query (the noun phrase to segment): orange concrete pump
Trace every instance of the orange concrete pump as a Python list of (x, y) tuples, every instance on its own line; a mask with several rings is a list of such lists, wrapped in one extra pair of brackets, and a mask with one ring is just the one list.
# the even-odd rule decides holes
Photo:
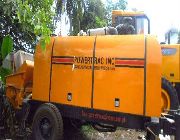
[(8, 76), (6, 80), (6, 96), (10, 101), (14, 108), (15, 112), (29, 112), (27, 119), (33, 120), (32, 127), (32, 135), (33, 139), (43, 139), (47, 138), (52, 140), (62, 138), (63, 126), (62, 118), (67, 118), (93, 122), (93, 124), (107, 124), (109, 128), (119, 126), (131, 128), (143, 129), (148, 128), (158, 134), (160, 132), (153, 130), (154, 125), (159, 127), (159, 123), (156, 123), (152, 120), (158, 120), (161, 116), (161, 57), (161, 49), (154, 36), (146, 35), (124, 35), (118, 36), (94, 36), (72, 37), (60, 37), (52, 38), (50, 44), (46, 47), (46, 51), (42, 51), (41, 47), (37, 46), (34, 61), (34, 68), (32, 63), (26, 61), (15, 74)]

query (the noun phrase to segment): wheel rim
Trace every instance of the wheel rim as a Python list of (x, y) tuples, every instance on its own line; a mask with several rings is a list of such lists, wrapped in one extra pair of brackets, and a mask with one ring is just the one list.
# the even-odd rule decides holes
[(52, 126), (50, 120), (47, 118), (42, 118), (40, 121), (39, 127), (41, 135), (44, 139), (49, 139), (51, 136), (52, 130)]
[(169, 110), (170, 108), (170, 98), (167, 92), (163, 89), (161, 91), (161, 108), (162, 112), (167, 112), (164, 110)]

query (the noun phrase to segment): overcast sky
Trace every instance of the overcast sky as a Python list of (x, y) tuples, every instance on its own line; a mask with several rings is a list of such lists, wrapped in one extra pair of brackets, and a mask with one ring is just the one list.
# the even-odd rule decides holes
[[(178, 0), (127, 0), (128, 2), (128, 9), (131, 10), (132, 8), (136, 8), (139, 11), (144, 11), (150, 19), (151, 21), (151, 34), (153, 34), (158, 35), (159, 41), (163, 41), (164, 39), (164, 33), (169, 29), (172, 27), (175, 27), (180, 28), (180, 1)], [(104, 2), (107, 0), (101, 0)], [(113, 0), (115, 1), (117, 0)]]

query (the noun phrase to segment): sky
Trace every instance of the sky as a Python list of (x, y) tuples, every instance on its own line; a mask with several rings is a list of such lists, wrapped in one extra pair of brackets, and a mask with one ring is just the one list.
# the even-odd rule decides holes
[[(127, 0), (128, 2), (128, 10), (132, 10), (130, 9), (135, 8), (139, 11), (144, 11), (149, 18), (150, 18), (151, 24), (151, 34), (157, 35), (159, 40), (160, 41), (164, 41), (164, 33), (169, 29), (173, 27), (179, 28), (180, 30), (180, 1), (178, 0)], [(104, 1), (106, 0), (102, 0)]]

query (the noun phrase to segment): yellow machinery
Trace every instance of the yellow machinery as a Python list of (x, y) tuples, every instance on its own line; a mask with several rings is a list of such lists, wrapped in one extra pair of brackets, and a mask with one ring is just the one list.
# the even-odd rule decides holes
[[(123, 11), (121, 11), (123, 10), (113, 10), (112, 13), (112, 27), (109, 26), (107, 27), (92, 29), (87, 30), (87, 35), (91, 36), (100, 35), (115, 35), (120, 34), (118, 35), (135, 34), (149, 34), (150, 32), (150, 21), (148, 17), (142, 12)], [(78, 35), (82, 35), (85, 34), (82, 30), (81, 30)]]
[[(33, 92), (32, 99), (49, 102), (47, 101), (75, 106), (89, 108), (134, 114), (138, 115), (153, 116), (160, 116), (160, 104), (159, 100), (160, 96), (161, 58), (159, 46), (155, 39), (149, 36), (146, 38), (143, 36), (109, 36), (87, 37), (77, 37), (57, 38), (54, 43), (53, 52), (51, 52), (52, 46), (48, 48), (45, 56), (40, 50), (36, 50), (34, 71)], [(153, 57), (153, 53), (150, 52), (153, 51), (160, 57)], [(152, 106), (151, 103), (153, 100), (155, 110), (151, 110)], [(45, 76), (39, 77), (41, 70), (41, 75), (47, 75)], [(115, 106), (116, 100), (119, 105)], [(151, 95), (151, 93), (157, 94), (155, 96)], [(145, 101), (147, 105), (143, 105)], [(52, 60), (51, 60), (51, 53), (52, 54)], [(52, 65), (49, 65), (51, 61)], [(152, 68), (154, 72), (151, 72)], [(51, 83), (47, 82), (51, 80)], [(130, 42), (126, 40), (131, 40)]]
[[(177, 114), (173, 123), (164, 117), (159, 121), (161, 117), (161, 63), (162, 59), (161, 54), (161, 49), (155, 37), (148, 35), (123, 35), (121, 36), (94, 36), (72, 37), (60, 37), (52, 38), (50, 44), (46, 47), (46, 51), (42, 51), (41, 47), (37, 45), (34, 60), (34, 65), (31, 61), (26, 61), (15, 74), (11, 75), (6, 78), (6, 96), (13, 107), (13, 111), (18, 114), (20, 111), (21, 125), (20, 130), (25, 130), (24, 126), (28, 121), (30, 126), (32, 125), (32, 139), (36, 140), (43, 139), (57, 140), (62, 138), (63, 132), (63, 117), (77, 120), (90, 122), (97, 129), (101, 131), (106, 130), (110, 131), (119, 126), (138, 129), (148, 129), (147, 138), (154, 139), (154, 135), (158, 136), (160, 129), (168, 130), (163, 134), (172, 134), (179, 138), (179, 126), (180, 118)], [(9, 115), (3, 120), (14, 120), (8, 118), (13, 116)], [(5, 109), (2, 114), (8, 110)], [(171, 132), (173, 128), (173, 134)]]
[(29, 96), (32, 92), (33, 74), (34, 63), (31, 61), (26, 60), (24, 63), (16, 73), (12, 75), (7, 76), (6, 79), (6, 94), (13, 106), (13, 107), (17, 109), (21, 109), (23, 100), (24, 99)]
[[(158, 44), (153, 37), (147, 36), (149, 37), (142, 36), (116, 36), (82, 37), (79, 39), (78, 37), (56, 38), (53, 47), (52, 45), (48, 46), (46, 52), (42, 52), (41, 49), (37, 49), (35, 55), (34, 76), (32, 72), (32, 64), (26, 62), (16, 74), (7, 77), (6, 82), (7, 89), (6, 94), (10, 98), (13, 105), (18, 108), (22, 105), (22, 99), (26, 96), (25, 87), (28, 81), (32, 81), (32, 76), (33, 78), (32, 100), (47, 102), (51, 101), (51, 102), (80, 107), (90, 108), (135, 114), (138, 115), (152, 116), (156, 117), (160, 116), (160, 101), (159, 103), (160, 93), (161, 61), (160, 49)], [(155, 53), (160, 57), (152, 57)], [(119, 105), (115, 107), (116, 100)], [(152, 100), (154, 103), (154, 107), (151, 104)], [(74, 42), (79, 43), (78, 47)], [(153, 93), (157, 95), (155, 96), (150, 94)], [(125, 41), (127, 40), (131, 40), (131, 42)], [(152, 106), (155, 110), (151, 110)]]
[[(161, 109), (164, 113), (165, 110), (176, 109), (180, 106), (179, 105), (180, 97), (178, 101), (178, 95), (180, 96), (180, 88), (179, 84), (180, 78), (179, 71), (180, 73), (180, 69), (179, 60), (180, 62), (179, 53), (179, 47), (180, 45), (168, 45), (162, 44), (161, 46), (163, 58), (162, 56), (162, 82), (161, 101)], [(112, 12), (112, 25), (114, 26), (118, 26), (118, 24), (122, 24), (123, 22), (123, 18), (131, 18), (131, 22), (127, 24), (132, 24), (135, 28), (135, 34), (149, 34), (150, 32), (150, 21), (146, 15), (143, 13), (145, 12), (124, 11), (120, 10), (115, 10), (113, 11)], [(170, 41), (170, 38), (168, 38), (168, 41)], [(171, 84), (174, 83), (174, 86)], [(170, 33), (168, 36), (170, 37)], [(178, 90), (178, 94), (177, 93)]]
[(171, 32), (173, 31), (169, 31), (167, 37), (168, 35), (167, 41), (168, 39), (168, 44), (163, 43), (161, 44), (163, 59), (163, 68), (162, 66), (163, 72), (163, 76), (171, 82), (174, 86), (178, 94), (179, 102), (180, 100), (180, 63), (180, 44), (177, 44), (178, 33), (177, 31)]
[(178, 44), (171, 45), (165, 44), (161, 44), (162, 53), (163, 57), (162, 56), (163, 60), (163, 68), (162, 66), (163, 70), (163, 76), (167, 78), (170, 82), (175, 83), (179, 83), (180, 81), (180, 69), (179, 64), (180, 58), (179, 58), (180, 56), (179, 51), (180, 51), (179, 49), (180, 45)]
[(119, 25), (120, 24), (124, 24), (123, 21), (124, 18), (129, 18), (131, 19), (130, 23), (127, 23), (133, 25), (135, 29), (135, 34), (150, 34), (150, 21), (148, 17), (143, 13), (145, 12), (141, 12), (127, 11), (117, 10), (113, 10), (112, 13), (112, 26), (115, 27)]
[[(178, 104), (176, 99), (175, 98), (180, 100), (180, 66), (180, 44), (176, 44), (178, 40), (176, 39), (174, 40), (174, 38), (174, 37), (171, 38), (172, 31), (171, 33), (171, 30), (168, 34), (168, 44), (166, 44), (162, 43), (161, 46), (162, 54), (163, 62), (162, 60), (163, 68), (162, 66), (163, 71), (162, 75), (167, 79), (171, 82), (176, 90), (176, 91), (171, 92), (170, 96), (169, 94), (168, 96), (167, 92), (163, 91), (162, 92), (163, 95), (166, 100), (168, 106), (168, 101), (169, 103), (172, 98), (173, 100), (173, 105), (176, 106)], [(172, 96), (174, 92), (177, 92), (177, 94), (176, 96)], [(170, 43), (174, 41), (172, 40), (176, 41), (174, 44), (172, 44)], [(178, 32), (174, 33), (177, 34), (177, 33)]]
[[(156, 139), (163, 128), (163, 134), (176, 135), (176, 140), (180, 140), (180, 134), (178, 133), (180, 129), (180, 116), (178, 111), (173, 111), (177, 114), (171, 116), (164, 114), (161, 119), (162, 106), (161, 97), (162, 62), (161, 47), (154, 36), (146, 35), (140, 35), (87, 36), (75, 37), (59, 37), (51, 38), (51, 42), (46, 47), (46, 51), (43, 51), (40, 46), (37, 46), (34, 58), (34, 63), (26, 60), (15, 74), (7, 76), (5, 88), (5, 95), (0, 94), (0, 127), (2, 121), (6, 127), (5, 131), (15, 129), (19, 126), (17, 131), (14, 134), (21, 132), (20, 134), (26, 134), (25, 126), (32, 128), (32, 140), (43, 140), (41, 139), (55, 140), (62, 139), (63, 135), (63, 119), (66, 118), (80, 122), (87, 122), (93, 125), (96, 130), (103, 131), (113, 131), (118, 126), (137, 129), (147, 130), (147, 139)], [(14, 122), (16, 122), (16, 127), (13, 126)]]

